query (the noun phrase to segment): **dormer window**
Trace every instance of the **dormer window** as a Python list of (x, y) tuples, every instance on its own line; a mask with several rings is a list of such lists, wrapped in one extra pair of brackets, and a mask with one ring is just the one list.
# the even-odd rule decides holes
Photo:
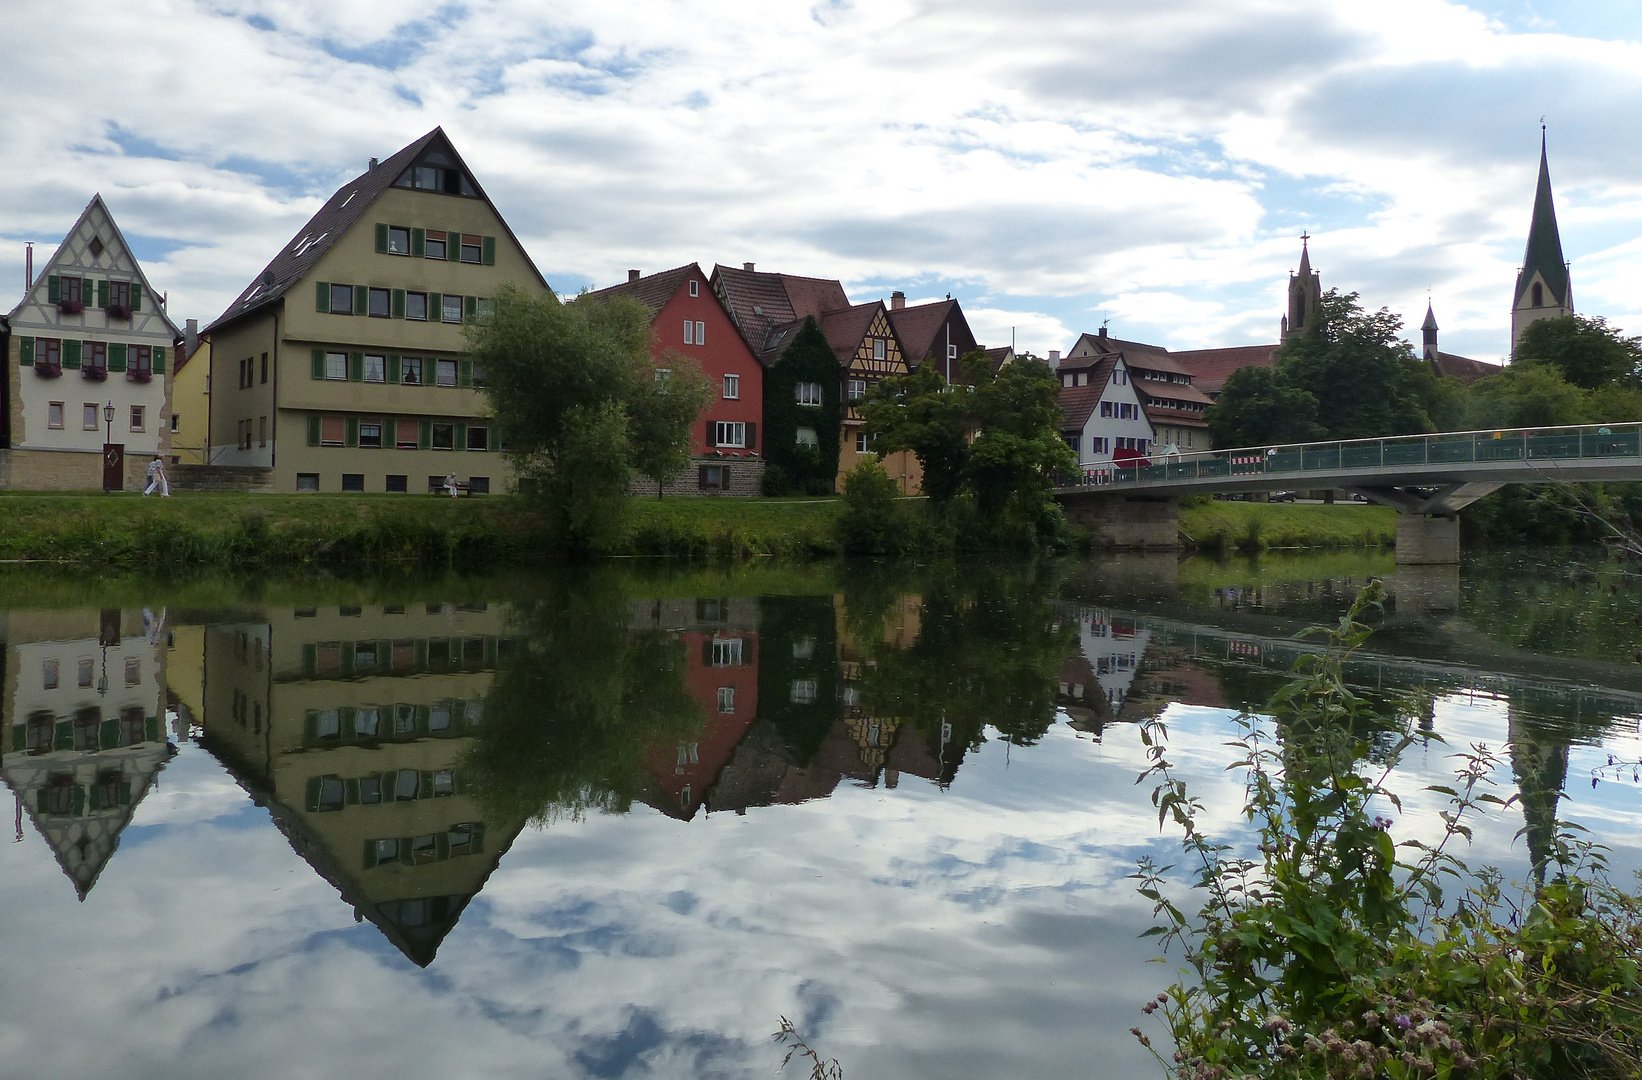
[(406, 188), (472, 197), (477, 197), (477, 191), (469, 178), (441, 152), (433, 151), (424, 155), (422, 159), (405, 170), (394, 183), (395, 187)]

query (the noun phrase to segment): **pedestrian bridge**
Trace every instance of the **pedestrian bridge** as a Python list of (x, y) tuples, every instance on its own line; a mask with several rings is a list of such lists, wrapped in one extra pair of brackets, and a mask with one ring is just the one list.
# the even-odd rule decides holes
[(1285, 490), (1344, 489), (1399, 510), (1397, 556), (1399, 563), (1441, 563), (1459, 560), (1457, 515), (1464, 507), (1507, 484), (1642, 481), (1642, 424), (1628, 424), (1476, 431), (1256, 447), (1186, 454), (1090, 468), (1056, 487), (1055, 494), (1072, 520), (1093, 527), (1098, 537), (1114, 546), (1169, 547), (1177, 545), (1176, 499), (1181, 495), (1249, 493)]

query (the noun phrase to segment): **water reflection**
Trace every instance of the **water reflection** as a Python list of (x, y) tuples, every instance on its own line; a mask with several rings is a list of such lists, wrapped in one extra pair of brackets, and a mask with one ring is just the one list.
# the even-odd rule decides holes
[[(1132, 724), (1163, 711), (1189, 740), (1211, 802), (1234, 829), (1238, 794), (1221, 774), (1226, 717), (1274, 691), (1304, 648), (1293, 630), (1334, 613), (1378, 567), (1369, 560), (1210, 566), (1143, 558), (1069, 567), (864, 567), (758, 580), (581, 570), (498, 584), (314, 591), (180, 609), (12, 610), (4, 616), (3, 779), (16, 797), (18, 838), (38, 837), (85, 900), (137, 820), (194, 827), (155, 787), (214, 769), (245, 818), (229, 845), (250, 850), (264, 836), (320, 899), (256, 898), (295, 922), (293, 941), (359, 920), (356, 934), (444, 980), (417, 985), (491, 1016), (494, 970), (511, 972), (510, 1031), (555, 994), (564, 1017), (552, 1038), (592, 1040), (564, 1052), (567, 1074), (642, 1075), (629, 1043), (715, 1056), (717, 1075), (767, 1074), (758, 1044), (785, 1000), (823, 1032), (829, 1016), (904, 1016), (905, 1003), (975, 998), (934, 1027), (873, 1028), (854, 1049), (862, 1075), (1002, 1075), (1011, 1065), (976, 1049), (989, 1015), (1010, 1031), (1056, 1009), (1070, 1018), (1032, 1047), (1038, 1076), (1085, 1072), (1091, 1041), (1113, 1070), (1143, 1068), (1124, 1037), (1134, 1000), (1158, 981), (1130, 952), (1145, 918), (1125, 879), (1135, 852), (1160, 843), (1146, 792), (1131, 785), (1141, 759)], [(1510, 834), (1525, 821), (1527, 862), (1540, 863), (1597, 746), (1634, 751), (1642, 683), (1608, 651), (1547, 658), (1475, 613), (1504, 610), (1503, 590), (1466, 577), (1458, 609), (1418, 617), (1396, 610), (1347, 675), (1380, 703), (1417, 689), (1428, 696), (1427, 728), (1501, 745), (1524, 813), (1486, 853), (1510, 856)], [(1535, 587), (1564, 625), (1614, 602), (1605, 571)], [(676, 989), (712, 969), (738, 1022), (682, 1019)], [(215, 871), (148, 850), (150, 873), (174, 873), (179, 896)], [(187, 962), (228, 976), (266, 958), (260, 938), (225, 960)], [(615, 1004), (593, 1019), (575, 1001), (607, 983)], [(129, 841), (117, 864), (142, 881), (144, 847)], [(1642, 811), (1610, 799), (1601, 812), (1633, 828)], [(923, 1062), (895, 1056), (897, 1040), (925, 1037)], [(1104, 1010), (1097, 1035), (1082, 1011), (1095, 994)], [(75, 924), (37, 910), (44, 931)], [(1445, 770), (1440, 748), (1422, 768)]]

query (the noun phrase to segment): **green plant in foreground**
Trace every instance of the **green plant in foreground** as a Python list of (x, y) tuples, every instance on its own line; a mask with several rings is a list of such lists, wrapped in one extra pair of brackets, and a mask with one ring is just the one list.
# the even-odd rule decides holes
[[(1642, 1077), (1642, 900), (1610, 885), (1603, 851), (1565, 824), (1556, 831), (1544, 884), (1508, 889), (1492, 867), (1473, 872), (1452, 849), (1471, 837), (1470, 819), (1492, 807), (1501, 811), (1515, 801), (1488, 792), (1497, 758), (1481, 744), (1462, 754), (1457, 783), (1427, 789), (1449, 798), (1439, 842), (1394, 841), (1382, 810), (1401, 809), (1386, 783), (1402, 751), (1426, 735), (1415, 732), (1416, 707), (1387, 718), (1344, 685), (1341, 665), (1370, 633), (1360, 620), (1383, 594), (1374, 582), (1329, 635), (1325, 652), (1300, 660), (1295, 678), (1270, 701), (1271, 727), (1247, 712), (1237, 720), (1245, 733), (1232, 743), (1247, 781), (1245, 815), (1259, 833), (1258, 858), (1239, 858), (1198, 824), (1203, 808), (1165, 758), (1167, 730), (1155, 719), (1142, 730), (1160, 822), (1179, 826), (1204, 902), (1193, 918), (1166, 895), (1168, 867), (1143, 858), (1135, 876), (1161, 922), (1147, 933), (1183, 949), (1182, 978), (1142, 1009), (1162, 1016), (1177, 1047), (1170, 1061), (1157, 1054), (1170, 1075), (1196, 1080), (1246, 1076), (1307, 1078)], [(1137, 1026), (1131, 1031), (1150, 1049), (1151, 1041)]]

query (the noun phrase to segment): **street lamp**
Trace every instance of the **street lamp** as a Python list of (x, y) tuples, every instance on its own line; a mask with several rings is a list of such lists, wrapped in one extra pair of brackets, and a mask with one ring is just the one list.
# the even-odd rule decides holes
[(109, 472), (110, 458), (112, 454), (112, 441), (111, 428), (115, 413), (115, 408), (110, 399), (103, 408), (103, 415), (105, 422), (105, 443), (103, 452), (104, 468), (104, 478), (103, 487), (105, 491), (112, 490), (109, 480)]

